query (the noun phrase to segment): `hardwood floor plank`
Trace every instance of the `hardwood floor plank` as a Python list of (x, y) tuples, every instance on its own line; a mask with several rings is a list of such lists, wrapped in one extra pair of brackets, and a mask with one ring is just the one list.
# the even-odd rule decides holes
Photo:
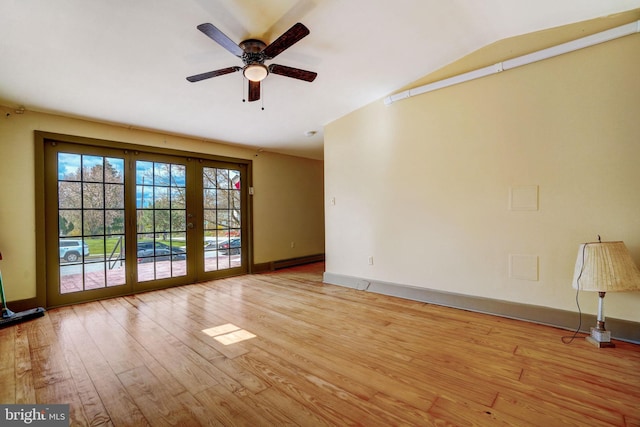
[[(68, 364), (67, 354), (69, 343), (60, 336), (54, 328), (51, 315), (25, 324), (30, 350), (35, 392), (35, 402), (40, 402), (48, 404), (69, 404), (70, 418), (74, 425), (90, 425), (76, 384), (71, 373), (72, 366)], [(82, 376), (82, 371), (75, 372), (77, 376)]]
[[(125, 297), (124, 301), (132, 306), (142, 314), (152, 319), (175, 337), (195, 351), (207, 360), (213, 360), (218, 358), (225, 357), (224, 355), (211, 346), (210, 340), (199, 332), (197, 333), (191, 333), (194, 329), (182, 324), (183, 318), (188, 316), (186, 310), (165, 302), (164, 298), (156, 297), (153, 301), (145, 303), (141, 298), (146, 294)], [(162, 311), (165, 308), (172, 308), (171, 314)]]
[(607, 352), (608, 349), (599, 349), (586, 342), (580, 342), (574, 346), (570, 352), (564, 350), (560, 344), (532, 347), (524, 343), (518, 346), (515, 354), (524, 358), (536, 361), (544, 360), (548, 363), (563, 368), (576, 370), (588, 377), (592, 376), (594, 372), (598, 373), (598, 382), (619, 382), (636, 393), (640, 392), (640, 374), (637, 370), (640, 362), (623, 356), (628, 343), (620, 343), (620, 348), (616, 347), (616, 357), (614, 361)]
[[(0, 388), (0, 402), (14, 402), (16, 399), (16, 367), (17, 361), (16, 340), (15, 334), (16, 328), (4, 328), (0, 330), (0, 377), (2, 380), (2, 385)], [(30, 362), (29, 358), (25, 359)]]
[(71, 379), (71, 375), (65, 360), (62, 345), (59, 341), (57, 335), (53, 329), (49, 317), (43, 317), (23, 325), (25, 329), (29, 342), (29, 346), (31, 358), (31, 368), (33, 372), (34, 386), (37, 390), (51, 384)]
[[(593, 388), (591, 384), (585, 390), (586, 382), (580, 380), (574, 371), (574, 377), (567, 381), (568, 377), (560, 378), (552, 373), (550, 375), (546, 372), (529, 372), (532, 370), (526, 370), (522, 380), (524, 384), (529, 384), (540, 390), (545, 390), (545, 394), (539, 399), (563, 407), (567, 413), (581, 414), (586, 418), (591, 417), (612, 425), (624, 425), (623, 416), (618, 410), (640, 403), (624, 397), (620, 401), (621, 395), (614, 389)], [(594, 399), (594, 391), (601, 391), (595, 396), (603, 396), (599, 399)]]
[(443, 424), (458, 426), (464, 425), (473, 426), (479, 425), (494, 426), (512, 426), (525, 427), (529, 426), (534, 427), (541, 425), (526, 418), (516, 417), (508, 413), (504, 413), (494, 408), (467, 401), (454, 401), (444, 397), (440, 397), (429, 410), (429, 414), (437, 421), (432, 424), (437, 425)]
[[(376, 419), (367, 411), (356, 405), (348, 405), (343, 399), (347, 398), (347, 393), (332, 386), (326, 382), (280, 359), (274, 359), (255, 350), (251, 355), (245, 355), (244, 360), (250, 365), (252, 370), (264, 376), (265, 380), (271, 382), (274, 388), (294, 399), (305, 406), (312, 408), (313, 412), (335, 425), (389, 425), (387, 420)], [(326, 392), (325, 387), (332, 387), (332, 391)]]
[[(41, 318), (0, 330), (0, 400), (4, 403), (70, 403), (72, 425), (139, 426), (151, 425), (302, 426), (533, 425), (640, 426), (640, 345), (616, 342), (615, 349), (598, 349), (581, 340), (565, 346), (559, 339), (566, 331), (534, 324), (411, 301), (322, 283), (323, 264), (319, 263), (256, 275), (241, 276), (50, 310)], [(238, 341), (215, 340), (225, 334), (219, 330), (206, 334), (203, 329), (224, 326)]]
[(146, 420), (123, 385), (121, 384), (113, 370), (96, 345), (72, 307), (65, 307), (48, 311), (48, 314), (58, 326), (61, 331), (61, 338), (66, 340), (75, 349), (103, 404), (113, 425), (129, 425), (144, 426), (148, 425)]
[(175, 381), (179, 382), (189, 393), (195, 394), (217, 383), (215, 379), (209, 375), (206, 367), (209, 363), (187, 347), (165, 330), (160, 327), (146, 316), (140, 316), (136, 310), (130, 310), (130, 305), (121, 304), (118, 300), (113, 299), (100, 302), (120, 326), (161, 364)]
[[(49, 318), (57, 336), (60, 344), (76, 390), (80, 400), (79, 405), (82, 409), (88, 424), (93, 426), (102, 425), (111, 425), (111, 420), (87, 371), (76, 348), (64, 327), (64, 323), (60, 322), (60, 316), (56, 313), (50, 313)], [(72, 421), (80, 421), (74, 416), (76, 414), (72, 412)], [(71, 409), (78, 410), (75, 407)]]
[[(423, 393), (431, 393), (434, 397), (439, 391), (447, 390), (454, 395), (460, 394), (472, 396), (485, 404), (490, 404), (495, 398), (496, 392), (485, 385), (471, 383), (462, 378), (452, 378), (458, 374), (418, 371), (411, 375), (404, 375), (407, 371), (412, 369), (406, 363), (386, 359), (379, 354), (379, 350), (383, 345), (379, 339), (371, 341), (378, 346), (371, 346), (352, 338), (345, 340), (343, 335), (334, 333), (331, 325), (322, 327), (319, 323), (310, 323), (301, 319), (292, 319), (291, 313), (273, 312), (273, 306), (269, 305), (269, 310), (259, 317), (260, 321), (267, 322), (269, 318), (277, 318), (281, 322), (290, 324), (295, 320), (297, 334), (287, 339), (304, 343), (306, 347), (313, 348), (314, 353), (320, 351), (326, 355), (339, 355), (344, 359), (333, 366), (351, 366), (351, 376), (353, 376), (353, 361), (361, 360), (360, 369), (364, 372), (363, 376), (371, 380), (371, 372), (377, 372), (390, 378), (399, 378), (403, 380), (402, 384), (392, 381), (394, 385), (387, 388), (391, 390), (398, 390), (407, 387), (415, 387)], [(211, 300), (207, 303), (215, 307), (220, 312), (225, 312), (227, 316), (237, 316), (235, 322), (241, 325), (246, 322), (250, 322), (263, 308), (257, 304), (251, 304), (252, 310), (239, 316), (235, 312), (228, 310), (228, 299), (218, 302)], [(279, 331), (283, 334), (290, 332), (282, 330), (277, 322), (270, 325), (269, 329)], [(423, 338), (425, 352), (431, 344), (431, 340)], [(266, 332), (253, 330), (260, 336)], [(330, 336), (335, 339), (329, 340)], [(205, 297), (198, 300), (203, 301)]]
[(78, 390), (75, 385), (73, 379), (66, 379), (64, 380), (46, 384), (42, 387), (36, 389), (36, 402), (41, 402), (45, 404), (69, 404), (69, 408), (70, 424), (78, 426), (90, 425), (90, 423), (84, 409)]
[(415, 426), (428, 425), (432, 425), (436, 424), (436, 418), (429, 414), (428, 410), (433, 406), (433, 402), (425, 400), (422, 404), (410, 404), (405, 401), (394, 398), (383, 392), (377, 392), (369, 401), (370, 403), (389, 413), (395, 414), (403, 420), (408, 425)]
[(550, 426), (557, 425), (582, 427), (587, 426), (625, 426), (622, 416), (617, 423), (606, 422), (585, 414), (567, 410), (565, 406), (556, 402), (544, 400), (533, 399), (531, 395), (510, 391), (499, 395), (493, 408), (496, 410), (520, 419), (528, 420), (539, 426), (546, 425)]
[[(164, 324), (168, 327), (168, 322), (174, 322), (179, 326), (203, 341), (217, 352), (222, 354), (228, 358), (234, 358), (249, 351), (242, 346), (227, 347), (202, 333), (202, 330), (228, 323), (223, 319), (218, 318), (214, 312), (208, 312), (199, 310), (196, 312), (190, 311), (188, 301), (184, 306), (180, 306), (183, 302), (180, 297), (174, 297), (175, 289), (168, 289), (161, 296), (154, 293), (146, 293), (138, 295), (138, 298), (147, 303), (147, 307), (152, 307), (155, 312), (154, 319), (159, 322), (162, 320), (156, 315), (160, 314), (165, 316), (166, 320)], [(175, 310), (185, 309), (191, 314), (188, 316), (180, 315), (180, 313), (173, 313), (168, 309)], [(144, 305), (141, 310), (145, 309)]]
[(173, 395), (181, 393), (186, 390), (183, 385), (178, 382), (165, 367), (161, 365), (151, 353), (146, 350), (129, 334), (117, 322), (104, 308), (100, 302), (93, 302), (90, 310), (90, 314), (86, 316), (87, 304), (83, 304), (79, 307), (74, 305), (74, 309), (84, 323), (90, 320), (92, 327), (87, 330), (100, 351), (116, 374), (140, 367), (145, 367), (153, 371), (154, 376), (168, 384), (172, 384)]
[[(270, 386), (249, 371), (246, 370), (237, 360), (243, 357), (241, 355), (240, 358), (233, 359), (223, 358), (216, 359), (211, 361), (211, 364), (230, 378), (232, 378), (242, 386), (242, 388), (254, 393), (259, 393), (265, 390)], [(231, 391), (237, 391), (242, 389), (234, 387), (226, 387)]]
[[(356, 340), (360, 337), (366, 341), (372, 334), (379, 335), (384, 346), (375, 351), (380, 352), (389, 352), (383, 356), (406, 361), (410, 360), (412, 356), (411, 352), (416, 352), (420, 354), (424, 351), (424, 347), (416, 347), (415, 342), (424, 342), (426, 329), (430, 333), (441, 333), (432, 337), (432, 341), (438, 340), (451, 335), (453, 328), (439, 326), (435, 323), (424, 322), (427, 316), (415, 317), (416, 312), (424, 314), (424, 310), (426, 305), (422, 303), (415, 308), (411, 315), (407, 315), (403, 312), (399, 314), (393, 311), (383, 311), (379, 309), (372, 311), (365, 309), (354, 312), (350, 312), (348, 307), (338, 307), (345, 302), (332, 300), (325, 304), (313, 302), (313, 311), (302, 311), (303, 307), (299, 308), (295, 305), (298, 297), (292, 302), (291, 292), (284, 292), (269, 294), (269, 290), (265, 290), (261, 287), (258, 291), (266, 294), (270, 298), (277, 298), (284, 310), (277, 309), (274, 305), (270, 305), (270, 309), (275, 310), (284, 315), (303, 320), (307, 323), (313, 322), (317, 328), (322, 329), (329, 323), (332, 327), (322, 333), (348, 334), (351, 340)], [(398, 340), (399, 332), (404, 336), (415, 333), (417, 339), (409, 341), (405, 340)], [(470, 333), (475, 328), (467, 322), (459, 322), (465, 329), (466, 334)], [(257, 299), (244, 298), (244, 302), (252, 302), (259, 306), (265, 297)], [(343, 319), (333, 314), (335, 310), (339, 313), (349, 313), (348, 319)], [(485, 326), (478, 331), (484, 334), (489, 333), (489, 327)], [(506, 351), (510, 354), (516, 348), (511, 344)], [(290, 312), (289, 308), (294, 308), (296, 312)], [(363, 313), (363, 317), (359, 317), (359, 313)], [(500, 358), (505, 354), (498, 354)], [(256, 280), (252, 278), (246, 280)], [(353, 292), (362, 292), (349, 290)]]
[(211, 408), (204, 405), (189, 392), (185, 392), (174, 396), (174, 399), (191, 415), (189, 416), (197, 421), (199, 426), (221, 426), (221, 421), (213, 416)]
[(625, 426), (631, 427), (635, 427), (640, 426), (640, 413), (636, 414), (626, 415), (624, 417), (625, 422)]
[(242, 390), (234, 393), (221, 386), (215, 386), (195, 396), (202, 404), (211, 409), (215, 408), (215, 415), (223, 425), (262, 426), (275, 426), (292, 425), (291, 419), (277, 408), (263, 402), (259, 396), (245, 390)]
[(144, 366), (141, 366), (116, 374), (141, 411), (152, 426), (198, 426), (199, 422), (186, 404), (183, 399), (174, 397), (184, 392), (176, 393), (172, 390), (174, 384), (165, 382), (160, 378), (156, 377), (153, 371)]
[[(432, 389), (427, 381), (421, 381), (414, 384), (407, 384), (400, 382), (391, 375), (376, 371), (367, 366), (362, 366), (354, 363), (355, 358), (341, 358), (335, 348), (328, 348), (321, 350), (315, 342), (310, 342), (303, 345), (294, 346), (296, 355), (284, 353), (280, 353), (280, 357), (284, 356), (285, 360), (301, 363), (304, 369), (313, 369), (305, 361), (313, 359), (317, 364), (325, 366), (321, 373), (315, 372), (325, 378), (330, 378), (332, 383), (338, 384), (346, 390), (352, 391), (354, 386), (361, 391), (364, 383), (371, 386), (370, 390), (387, 390), (406, 399), (413, 404), (420, 406), (429, 406), (437, 394), (427, 391)], [(284, 337), (290, 332), (282, 330), (277, 323), (263, 331), (256, 331), (260, 337), (253, 343), (266, 349), (261, 343), (282, 342), (283, 346), (291, 348), (290, 342), (298, 340), (291, 337)], [(363, 351), (359, 358), (366, 356), (367, 352)], [(309, 352), (304, 352), (308, 348), (313, 350)], [(273, 350), (272, 344), (268, 350)], [(272, 333), (275, 328), (276, 332)]]
[[(290, 328), (282, 328), (283, 323), (291, 325), (292, 319), (272, 312), (257, 305), (251, 305), (251, 311), (241, 314), (232, 310), (227, 311), (227, 305), (223, 303), (215, 307), (218, 312), (223, 313), (239, 325), (248, 321), (253, 324), (252, 329), (259, 337), (253, 344), (261, 346), (263, 336), (265, 343), (280, 343), (283, 347), (291, 349), (282, 355), (289, 360), (297, 360), (306, 365), (305, 360), (311, 360), (324, 367), (334, 381), (339, 381), (340, 386), (351, 391), (354, 387), (360, 390), (353, 393), (363, 393), (370, 396), (377, 390), (383, 389), (415, 399), (417, 395), (421, 401), (429, 399), (429, 395), (434, 399), (437, 393), (427, 391), (431, 386), (426, 381), (420, 382), (418, 387), (403, 383), (394, 377), (353, 362), (358, 360), (362, 354), (366, 354), (368, 350), (362, 350), (357, 356), (346, 355), (339, 349), (335, 348), (319, 347), (318, 342), (324, 337), (303, 322), (295, 322)], [(365, 378), (367, 383), (373, 385), (367, 391), (363, 391), (363, 385), (352, 378)], [(291, 342), (300, 344), (292, 348)], [(310, 334), (317, 339), (309, 340)], [(214, 303), (209, 301), (210, 306)], [(345, 340), (340, 338), (340, 342)]]
[[(300, 364), (307, 366), (314, 363), (318, 366), (321, 364), (327, 364), (330, 354), (320, 354), (313, 352), (307, 354), (315, 360), (305, 358), (301, 352), (305, 348), (298, 346), (293, 350), (289, 344), (293, 340), (300, 340), (298, 336), (291, 336), (292, 327), (282, 331), (281, 324), (277, 320), (273, 321), (266, 320), (267, 314), (259, 307), (252, 307), (251, 314), (249, 315), (252, 320), (255, 316), (256, 321), (255, 325), (259, 324), (264, 327), (254, 328), (253, 326), (252, 330), (259, 335), (251, 344), (272, 352), (277, 352), (280, 357), (291, 360), (296, 360)], [(232, 310), (227, 311), (225, 303), (214, 307), (218, 313), (222, 313), (233, 322), (240, 324), (245, 320)], [(364, 396), (373, 396), (374, 390), (370, 388), (363, 390), (362, 386), (358, 384), (352, 383), (352, 385), (347, 387), (350, 391), (359, 388), (355, 393)], [(345, 359), (332, 364), (338, 366), (347, 364)], [(335, 371), (331, 369), (327, 369), (331, 374), (335, 376)], [(300, 330), (303, 328), (297, 324), (294, 329)], [(348, 380), (349, 377), (342, 376)], [(280, 347), (278, 343), (282, 344)]]
[[(281, 338), (264, 334), (259, 336), (253, 343), (258, 348), (298, 366), (304, 367), (312, 372), (322, 378), (332, 378), (335, 384), (362, 399), (369, 399), (377, 393), (377, 388), (369, 384), (365, 384), (354, 379), (355, 375), (354, 371), (343, 373), (336, 366), (346, 366), (347, 362), (338, 358), (332, 358), (331, 355), (317, 352), (311, 352), (305, 351), (301, 348), (293, 349), (285, 344)], [(366, 382), (375, 382), (375, 380)]]
[[(152, 319), (179, 340), (211, 363), (207, 368), (207, 373), (218, 382), (223, 384), (231, 391), (240, 390), (247, 382), (251, 388), (258, 389), (264, 388), (264, 385), (258, 385), (259, 381), (245, 373), (236, 378), (229, 375), (223, 368), (230, 366), (224, 362), (226, 357), (213, 346), (213, 339), (202, 332), (201, 325), (194, 326), (192, 321), (182, 319), (188, 316), (188, 310), (175, 311), (169, 318), (160, 308), (164, 308), (173, 305), (160, 297), (146, 303), (128, 297), (127, 302), (132, 303), (142, 313)], [(230, 352), (236, 357), (236, 352)]]
[(215, 419), (218, 425), (231, 426), (259, 426), (268, 424), (261, 422), (261, 418), (252, 413), (250, 408), (236, 396), (223, 386), (217, 385), (203, 391), (195, 396), (202, 405), (208, 409), (209, 416)]
[(93, 341), (116, 374), (122, 372), (145, 365), (143, 357), (138, 349), (137, 343), (122, 330), (102, 307), (99, 302), (93, 302), (74, 306), (73, 309), (80, 322), (86, 325), (92, 325), (87, 330)]
[[(523, 370), (521, 380), (523, 384), (536, 383), (542, 381), (552, 384), (561, 394), (565, 393), (577, 398), (585, 398), (589, 395), (607, 396), (608, 406), (616, 408), (625, 408), (637, 401), (637, 397), (640, 393), (640, 372), (630, 372), (620, 381), (615, 381), (591, 375), (582, 376), (573, 369), (568, 369), (558, 366), (553, 366), (537, 364)], [(636, 384), (629, 387), (629, 380), (635, 378)]]
[(242, 395), (242, 398), (262, 412), (264, 407), (269, 408), (268, 410), (278, 422), (272, 425), (282, 426), (317, 426), (319, 427), (332, 425), (328, 421), (321, 417), (308, 407), (275, 388), (271, 387), (255, 394)]

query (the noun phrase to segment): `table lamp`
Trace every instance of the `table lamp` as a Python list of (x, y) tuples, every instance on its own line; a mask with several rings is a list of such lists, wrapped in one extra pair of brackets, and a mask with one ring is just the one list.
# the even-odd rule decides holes
[(590, 335), (585, 339), (598, 347), (616, 347), (611, 341), (611, 333), (605, 329), (605, 320), (603, 310), (604, 299), (606, 292), (631, 291), (640, 290), (640, 271), (634, 262), (628, 250), (622, 241), (610, 242), (599, 242), (584, 243), (580, 245), (576, 263), (573, 281), (574, 289), (599, 292), (597, 323), (596, 327), (592, 327)]

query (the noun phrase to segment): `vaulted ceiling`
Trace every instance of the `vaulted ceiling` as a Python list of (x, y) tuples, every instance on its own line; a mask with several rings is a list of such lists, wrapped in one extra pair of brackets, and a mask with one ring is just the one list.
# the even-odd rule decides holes
[[(117, 0), (105, 1), (67, 0), (0, 0), (0, 104), (139, 128), (320, 159), (322, 155), (324, 125), (371, 102), (381, 98), (481, 48), (502, 39), (640, 8), (640, 0), (480, 0), (267, 0)], [(308, 27), (311, 33), (270, 62), (319, 73), (312, 83), (271, 74), (263, 81), (261, 101), (245, 102), (247, 88), (240, 71), (191, 84), (185, 77), (243, 63), (196, 28), (200, 23), (211, 23), (237, 43), (253, 37), (269, 44), (298, 21)]]

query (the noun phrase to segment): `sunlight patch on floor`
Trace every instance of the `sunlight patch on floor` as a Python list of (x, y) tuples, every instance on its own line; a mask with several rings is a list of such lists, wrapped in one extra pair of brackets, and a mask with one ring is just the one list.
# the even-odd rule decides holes
[(216, 340), (224, 345), (228, 345), (236, 343), (256, 337), (257, 336), (230, 323), (202, 330), (206, 334), (212, 337)]

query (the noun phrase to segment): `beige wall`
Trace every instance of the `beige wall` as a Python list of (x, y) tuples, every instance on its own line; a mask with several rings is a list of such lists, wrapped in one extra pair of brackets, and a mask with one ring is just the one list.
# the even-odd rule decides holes
[(21, 115), (15, 114), (14, 109), (0, 106), (0, 250), (4, 258), (0, 263), (8, 301), (19, 300), (35, 297), (35, 234), (34, 153), (34, 131), (36, 130), (210, 154), (253, 160), (254, 208), (254, 262), (259, 263), (324, 253), (323, 182), (323, 167), (321, 161), (312, 160), (263, 152), (256, 156), (255, 150), (138, 130), (47, 114), (28, 111)]
[[(636, 262), (640, 265), (640, 54), (640, 34), (631, 36), (502, 73), (422, 95), (385, 106), (382, 99), (328, 125), (325, 131), (325, 167), (326, 269), (328, 273), (576, 311), (575, 294), (571, 284), (579, 243), (595, 240), (598, 233), (605, 240), (624, 240)], [(640, 322), (640, 293), (607, 293), (606, 315)], [(539, 210), (518, 212), (509, 209), (510, 187), (539, 186)], [(510, 277), (510, 255), (525, 255), (538, 260), (537, 281)], [(584, 292), (579, 296), (583, 311), (595, 314), (597, 295)], [(515, 265), (516, 273), (530, 275), (528, 266)]]

